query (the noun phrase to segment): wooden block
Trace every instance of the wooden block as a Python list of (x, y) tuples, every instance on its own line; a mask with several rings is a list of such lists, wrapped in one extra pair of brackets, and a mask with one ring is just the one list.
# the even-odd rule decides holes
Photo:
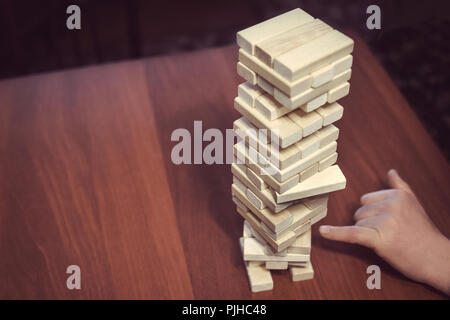
[(253, 237), (250, 225), (249, 224), (246, 220), (244, 220), (243, 227), (243, 236), (241, 237), (246, 238), (248, 238)]
[(286, 256), (267, 255), (264, 246), (260, 242), (253, 238), (244, 238), (244, 261), (277, 261), (290, 262), (309, 261), (311, 255), (307, 254), (286, 254)]
[(291, 246), (287, 248), (287, 252), (289, 253), (306, 254), (310, 254), (311, 250), (311, 229), (310, 229), (304, 233), (298, 237), (297, 237), (295, 241)]
[(287, 270), (288, 268), (288, 263), (287, 261), (283, 262), (277, 261), (269, 261), (265, 262), (265, 268), (268, 270)]
[(337, 165), (334, 165), (316, 174), (310, 178), (298, 184), (294, 187), (282, 194), (276, 193), (276, 202), (281, 203), (301, 199), (312, 196), (320, 194), (327, 193), (339, 190), (344, 189), (346, 184), (346, 180), (344, 175)]
[(353, 49), (354, 44), (353, 40), (336, 30), (332, 30), (313, 40), (303, 45), (278, 56), (274, 60), (273, 69), (289, 81), (294, 81), (306, 75), (351, 53)]
[(323, 123), (323, 120), (321, 116), (315, 112), (311, 112), (307, 113), (300, 109), (295, 111), (288, 114), (287, 116), (300, 127), (302, 127), (303, 137), (305, 137), (320, 129)]
[(257, 75), (257, 85), (264, 90), (264, 91), (273, 96), (274, 92), (274, 86), (267, 81), (263, 78), (261, 76)]
[(270, 130), (270, 135), (274, 135), (274, 138), (270, 141), (274, 141), (283, 148), (285, 148), (302, 139), (302, 128), (297, 125), (291, 120), (287, 117), (282, 117), (271, 121), (267, 119), (258, 111), (247, 104), (241, 99), (237, 96), (234, 101), (234, 105), (235, 109), (245, 117), (255, 126), (261, 129), (266, 129)]
[(250, 106), (255, 107), (255, 104), (256, 98), (264, 93), (259, 87), (248, 82), (247, 82), (240, 84), (238, 87), (238, 95), (244, 102)]
[[(234, 121), (233, 127), (237, 135), (252, 146), (258, 145), (263, 145), (267, 146), (270, 142), (268, 135), (251, 124), (244, 116)], [(242, 131), (240, 133), (238, 129)], [(245, 135), (241, 135), (242, 132)]]
[(311, 262), (308, 262), (305, 267), (302, 267), (290, 266), (289, 269), (291, 275), (292, 281), (296, 282), (297, 281), (302, 281), (312, 279), (314, 276), (314, 271)]
[[(299, 182), (302, 182), (311, 177), (318, 172), (319, 172), (319, 163), (314, 164), (308, 168), (301, 172), (300, 171), (299, 178)], [(326, 159), (329, 157), (325, 158)]]
[(303, 106), (301, 106), (301, 109), (305, 112), (310, 112), (326, 104), (328, 95), (328, 93), (325, 93), (315, 98), (308, 102)]
[(255, 48), (255, 56), (267, 65), (272, 67), (274, 59), (280, 55), (304, 44), (332, 30), (332, 28), (318, 19), (316, 19), (271, 37), (258, 43)]
[(349, 82), (347, 82), (345, 83), (340, 85), (335, 88), (329, 90), (328, 93), (327, 101), (330, 103), (332, 103), (340, 99), (348, 94), (350, 89), (350, 85)]
[(323, 119), (323, 126), (327, 126), (336, 121), (337, 121), (342, 118), (344, 109), (341, 105), (336, 102), (330, 103), (323, 107), (317, 109), (316, 111)]
[(268, 188), (268, 185), (257, 175), (251, 169), (247, 167), (246, 171), (247, 177), (247, 178), (251, 180), (256, 187), (261, 191), (262, 191)]
[[(232, 201), (236, 204), (236, 206), (245, 212), (248, 211), (247, 206), (239, 199), (235, 197), (232, 197)], [(237, 185), (236, 188), (238, 188)]]
[(312, 80), (311, 76), (307, 75), (300, 79), (293, 82), (288, 81), (282, 77), (271, 68), (262, 62), (260, 60), (241, 49), (239, 51), (239, 59), (241, 63), (242, 63), (262, 77), (267, 81), (283, 92), (289, 96), (295, 96), (300, 94), (309, 89), (310, 89)]
[(329, 64), (311, 73), (312, 81), (311, 87), (316, 88), (321, 86), (332, 80), (334, 76), (334, 69), (333, 64)]
[[(245, 216), (249, 210), (246, 208), (244, 208), (244, 209), (238, 206), (236, 206), (236, 209), (238, 213), (242, 216)], [(235, 198), (234, 196), (233, 198)]]
[(253, 85), (256, 85), (257, 83), (257, 76), (255, 72), (240, 62), (238, 62), (237, 65), (237, 72), (240, 76)]
[(282, 251), (278, 252), (274, 250), (265, 242), (264, 243), (264, 249), (266, 253), (266, 254), (271, 255), (285, 257), (287, 254), (287, 249), (286, 249)]
[(261, 266), (265, 267), (265, 262), (263, 261), (246, 261), (248, 267), (256, 267)]
[(246, 191), (247, 198), (255, 207), (261, 210), (262, 210), (266, 207), (263, 201), (256, 196), (248, 187)]
[[(319, 150), (320, 144), (320, 139), (314, 134), (313, 134), (303, 138), (295, 144), (295, 146), (300, 152), (300, 159), (303, 159), (310, 155)], [(315, 132), (319, 132), (324, 129), (321, 129)]]
[(311, 217), (310, 223), (311, 225), (314, 224), (322, 219), (326, 217), (327, 213), (327, 208), (323, 209), (325, 210), (320, 211), (320, 213), (316, 215), (312, 218)]
[(265, 21), (245, 29), (237, 32), (237, 45), (251, 55), (255, 55), (255, 45), (269, 38), (277, 35), (303, 24), (314, 20), (314, 18), (302, 10), (297, 8), (288, 12)]
[[(318, 163), (318, 171), (322, 171), (334, 164), (336, 163), (338, 156), (338, 154), (337, 153), (333, 153), (333, 154), (322, 160)], [(301, 180), (301, 176), (300, 174), (300, 178)]]
[(328, 194), (321, 194), (323, 195), (319, 195), (311, 197), (306, 198), (302, 200), (302, 203), (306, 206), (311, 209), (319, 207), (320, 208), (326, 209), (328, 200)]
[(350, 79), (351, 75), (351, 69), (348, 69), (340, 74), (336, 75), (333, 80), (319, 87), (315, 88), (310, 88), (304, 91), (297, 95), (293, 96), (289, 96), (281, 91), (276, 87), (274, 90), (274, 98), (286, 107), (294, 110), (299, 107), (305, 109), (307, 107), (303, 105), (307, 103), (307, 102), (327, 92), (331, 89), (339, 85), (344, 83)]
[(335, 61), (331, 64), (333, 68), (333, 72), (334, 74), (338, 74), (346, 70), (351, 68), (353, 60), (353, 56), (352, 55), (348, 55)]
[(269, 120), (273, 120), (279, 118), (292, 111), (292, 110), (283, 106), (277, 101), (273, 99), (270, 95), (266, 94), (257, 97), (255, 102), (255, 106), (258, 111), (262, 114)]
[(270, 271), (266, 269), (264, 265), (259, 265), (257, 266), (246, 266), (251, 290), (254, 293), (263, 291), (272, 290), (273, 288), (273, 280)]
[(333, 125), (331, 124), (327, 126), (318, 131), (317, 131), (313, 134), (319, 139), (320, 143), (320, 148), (321, 148), (337, 140), (339, 136), (339, 129)]
[[(242, 192), (246, 193), (246, 191), (247, 187), (235, 176), (233, 174), (233, 184), (235, 184)], [(234, 165), (233, 163), (232, 165)]]
[(306, 267), (306, 266), (308, 262), (288, 262), (288, 266)]

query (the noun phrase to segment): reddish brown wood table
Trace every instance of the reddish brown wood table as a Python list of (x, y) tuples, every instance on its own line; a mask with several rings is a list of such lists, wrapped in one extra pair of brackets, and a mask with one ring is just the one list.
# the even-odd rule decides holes
[[(242, 81), (236, 73), (237, 47), (233, 46), (178, 55), (105, 65), (0, 81), (0, 298), (94, 298), (157, 299), (192, 298), (328, 299), (333, 298), (355, 299), (443, 298), (437, 291), (406, 279), (366, 248), (327, 241), (318, 236), (317, 225), (313, 227), (312, 261), (316, 272), (312, 281), (292, 283), (288, 272), (274, 272), (274, 291), (251, 294), (237, 239), (242, 234), (242, 220), (236, 212), (230, 193), (232, 177), (229, 165), (174, 165), (171, 161), (171, 132), (177, 128), (186, 128), (193, 133), (193, 120), (203, 120), (203, 129), (218, 128), (224, 132), (239, 115), (233, 108), (233, 100)], [(448, 163), (386, 73), (361, 41), (356, 39), (350, 95), (343, 99), (344, 117), (337, 124), (341, 131), (338, 142), (339, 164), (348, 180), (347, 189), (331, 194), (326, 224), (350, 224), (361, 194), (384, 187), (385, 172), (392, 167), (397, 168), (417, 193), (432, 219), (446, 235), (450, 234), (449, 204), (450, 192), (450, 175)], [(382, 290), (368, 290), (366, 268), (374, 263), (382, 269)], [(82, 289), (70, 291), (66, 287), (68, 265), (80, 265)]]

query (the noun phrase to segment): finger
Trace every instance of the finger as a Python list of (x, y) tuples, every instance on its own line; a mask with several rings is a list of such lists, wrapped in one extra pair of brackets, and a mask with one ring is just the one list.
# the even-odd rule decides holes
[(325, 238), (332, 240), (359, 244), (370, 248), (374, 248), (378, 239), (378, 234), (376, 230), (364, 227), (356, 226), (345, 226), (339, 227), (322, 225), (319, 229), (320, 234)]
[(384, 200), (393, 195), (394, 190), (392, 189), (388, 189), (386, 190), (382, 190), (365, 194), (362, 196), (360, 200), (362, 205), (365, 205)]
[(408, 192), (413, 193), (412, 190), (408, 184), (400, 177), (398, 173), (395, 169), (390, 169), (392, 170), (389, 170), (387, 175), (388, 179), (388, 182), (391, 187), (395, 189), (400, 189)]
[(355, 221), (357, 221), (368, 218), (368, 217), (380, 215), (386, 211), (386, 205), (387, 201), (382, 200), (382, 201), (371, 203), (363, 206), (356, 210), (356, 211), (353, 216)]
[(374, 215), (376, 216), (371, 216), (360, 220), (354, 225), (356, 226), (369, 228), (377, 230), (380, 226), (382, 223), (382, 222), (386, 217), (387, 216), (379, 215)]

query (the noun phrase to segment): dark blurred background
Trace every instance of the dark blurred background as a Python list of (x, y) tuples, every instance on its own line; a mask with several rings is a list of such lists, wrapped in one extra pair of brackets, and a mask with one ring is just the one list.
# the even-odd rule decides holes
[[(0, 0), (0, 79), (107, 62), (180, 52), (230, 44), (235, 42), (235, 33), (239, 30), (294, 8), (299, 7), (336, 28), (347, 30), (351, 29), (360, 33), (398, 86), (430, 133), (438, 143), (449, 160), (450, 146), (448, 141), (450, 122), (450, 1), (408, 1), (404, 0), (378, 1), (330, 1), (308, 0), (303, 1), (285, 0), (264, 1), (260, 0), (197, 1), (91, 0), (46, 0), (42, 1)], [(66, 27), (66, 9), (72, 3), (81, 7), (81, 30), (69, 31)], [(371, 4), (377, 4), (381, 9), (381, 30), (367, 30), (366, 25), (366, 7)]]

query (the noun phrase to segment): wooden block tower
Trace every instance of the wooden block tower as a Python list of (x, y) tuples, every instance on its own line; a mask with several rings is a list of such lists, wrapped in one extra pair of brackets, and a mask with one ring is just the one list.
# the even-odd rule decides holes
[(247, 81), (238, 86), (238, 96), (234, 101), (235, 109), (243, 116), (234, 122), (233, 127), (236, 133), (241, 139), (234, 147), (235, 160), (231, 167), (233, 175), (232, 198), (237, 207), (237, 212), (245, 219), (242, 237), (240, 243), (252, 292), (273, 289), (273, 283), (270, 270), (289, 269), (293, 281), (312, 279), (314, 271), (310, 261), (311, 245), (311, 225), (324, 218), (327, 213), (328, 193), (345, 188), (346, 180), (337, 164), (337, 141), (340, 130), (333, 124), (342, 117), (344, 108), (336, 101), (349, 93), (349, 80), (351, 75), (353, 40), (300, 9), (296, 9), (248, 28), (237, 33), (237, 42), (240, 48), (236, 72)]

